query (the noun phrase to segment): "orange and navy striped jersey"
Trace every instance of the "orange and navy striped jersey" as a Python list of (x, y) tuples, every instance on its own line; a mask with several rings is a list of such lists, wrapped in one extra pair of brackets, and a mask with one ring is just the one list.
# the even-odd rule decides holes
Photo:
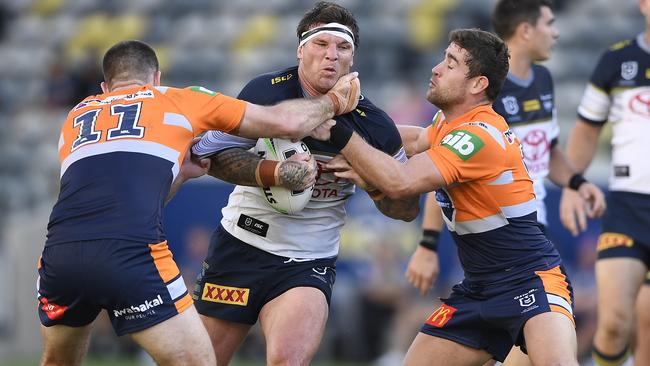
[(162, 228), (162, 209), (171, 185), (176, 176), (192, 138), (205, 131), (214, 129), (231, 131), (240, 125), (246, 106), (245, 102), (199, 87), (182, 88), (141, 86), (88, 97), (70, 111), (61, 131), (58, 148), (61, 165), (61, 183), (59, 196), (50, 217), (46, 246), (65, 242), (100, 239), (120, 239), (158, 243), (166, 240)]
[(444, 219), (459, 249), (459, 257), (468, 280), (495, 282), (501, 279), (511, 279), (519, 273), (551, 268), (560, 263), (559, 255), (552, 244), (544, 235), (536, 219), (536, 201), (532, 183), (522, 158), (521, 145), (503, 118), (494, 111), (490, 105), (480, 106), (449, 122), (438, 112), (427, 132), (431, 146), (427, 152), (446, 182), (446, 187), (436, 190), (436, 198), (442, 210)]

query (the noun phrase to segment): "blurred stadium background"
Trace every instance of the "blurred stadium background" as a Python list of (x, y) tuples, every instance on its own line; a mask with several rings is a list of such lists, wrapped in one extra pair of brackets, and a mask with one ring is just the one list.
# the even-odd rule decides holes
[[(0, 156), (0, 244), (0, 365), (35, 365), (41, 351), (35, 296), (36, 262), (43, 244), (48, 216), (57, 194), (59, 169), (56, 149), (59, 128), (69, 108), (88, 95), (97, 93), (101, 78), (100, 57), (109, 46), (119, 40), (135, 38), (150, 42), (159, 52), (165, 86), (201, 85), (233, 96), (254, 75), (295, 64), (296, 28), (300, 16), (315, 3), (307, 0), (136, 0), (0, 0)], [(378, 215), (363, 193), (349, 202), (350, 219), (345, 229), (330, 320), (317, 360), (317, 365), (396, 365), (421, 323), (451, 285), (462, 277), (447, 235), (441, 249), (442, 273), (434, 292), (423, 298), (410, 289), (403, 277), (404, 266), (419, 237), (419, 223), (396, 223)], [(356, 53), (354, 69), (360, 72), (364, 94), (388, 112), (400, 124), (426, 124), (435, 111), (423, 98), (432, 66), (441, 59), (448, 30), (459, 27), (478, 27), (490, 30), (489, 15), (495, 0), (342, 0), (338, 2), (352, 10), (359, 20), (361, 45)], [(573, 126), (576, 107), (585, 84), (601, 52), (615, 41), (635, 35), (645, 27), (636, 0), (556, 0), (556, 17), (561, 36), (552, 59), (546, 63), (553, 73), (563, 138)], [(166, 209), (165, 222), (172, 246), (187, 281), (191, 283), (211, 230), (217, 223), (231, 187), (209, 177), (188, 183)], [(565, 257), (576, 289), (580, 355), (587, 351), (595, 321), (595, 298), (592, 266), (598, 223), (593, 221), (588, 232), (575, 239), (570, 237), (552, 214), (550, 235)], [(105, 318), (99, 320), (95, 327), (88, 365), (135, 365), (148, 363), (128, 339), (117, 339)], [(241, 349), (237, 365), (263, 365), (263, 340), (254, 332)], [(588, 177), (604, 186), (607, 174), (608, 148), (604, 148)], [(549, 213), (557, 212), (558, 189), (551, 187)], [(606, 133), (601, 144), (608, 146)]]

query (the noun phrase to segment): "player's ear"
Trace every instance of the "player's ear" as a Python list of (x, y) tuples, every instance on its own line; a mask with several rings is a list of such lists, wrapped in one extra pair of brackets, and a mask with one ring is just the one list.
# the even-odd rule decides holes
[(100, 84), (101, 89), (103, 93), (108, 93), (109, 91), (107, 83), (104, 81), (103, 80)]
[(160, 86), (161, 74), (161, 70), (160, 72), (159, 70), (155, 72), (153, 79), (153, 86)]
[(303, 54), (303, 46), (299, 46), (297, 49), (297, 58), (299, 61), (302, 60)]
[(472, 94), (478, 94), (484, 91), (489, 85), (489, 81), (487, 77), (482, 75), (477, 77), (476, 77), (471, 81), (470, 90)]
[(522, 22), (517, 26), (516, 30), (516, 34), (517, 34), (525, 40), (531, 39), (530, 38), (533, 27), (530, 23), (526, 22)]

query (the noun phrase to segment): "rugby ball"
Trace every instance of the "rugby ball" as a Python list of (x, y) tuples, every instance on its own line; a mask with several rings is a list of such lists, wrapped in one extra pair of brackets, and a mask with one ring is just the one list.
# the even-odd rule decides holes
[[(278, 186), (272, 187), (260, 187), (261, 192), (267, 203), (277, 211), (284, 214), (294, 214), (300, 211), (306, 206), (310, 199), (314, 188), (313, 186), (301, 191), (292, 191), (286, 188)], [(285, 139), (271, 138), (259, 138), (253, 151), (263, 158), (270, 160), (283, 161), (298, 153), (305, 153), (310, 154), (309, 149), (305, 143), (301, 141), (294, 142)]]

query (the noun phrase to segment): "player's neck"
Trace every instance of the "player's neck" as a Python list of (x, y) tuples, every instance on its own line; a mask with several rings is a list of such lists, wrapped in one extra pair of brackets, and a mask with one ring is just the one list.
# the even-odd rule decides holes
[(129, 89), (137, 87), (141, 87), (147, 85), (147, 84), (141, 81), (137, 80), (130, 80), (126, 81), (122, 81), (114, 82), (109, 91), (109, 92), (113, 92), (121, 90)]
[(514, 47), (510, 50), (509, 73), (519, 79), (525, 80), (529, 78), (531, 73), (533, 61), (524, 51)]
[(441, 109), (444, 115), (445, 121), (453, 121), (474, 109), (478, 107), (491, 104), (490, 102), (484, 99), (480, 99), (472, 100), (468, 97), (465, 102), (453, 106), (449, 106)]

